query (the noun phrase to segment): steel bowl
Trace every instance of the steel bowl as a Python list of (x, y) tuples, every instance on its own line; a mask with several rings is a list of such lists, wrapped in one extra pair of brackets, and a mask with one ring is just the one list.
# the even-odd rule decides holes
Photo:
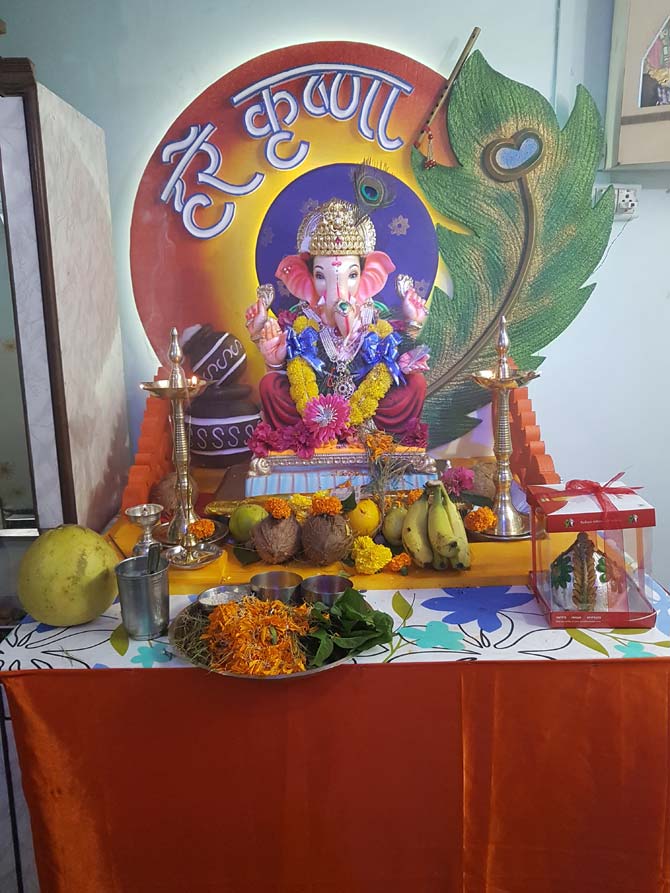
[(341, 575), (331, 574), (321, 574), (312, 576), (304, 580), (301, 585), (301, 594), (304, 601), (310, 604), (320, 602), (331, 608), (338, 597), (348, 589), (353, 588), (353, 582), (348, 578)]
[(252, 576), (249, 584), (252, 595), (264, 601), (277, 600), (287, 604), (294, 604), (300, 601), (300, 589), (303, 579), (300, 575), (287, 571), (269, 571)]

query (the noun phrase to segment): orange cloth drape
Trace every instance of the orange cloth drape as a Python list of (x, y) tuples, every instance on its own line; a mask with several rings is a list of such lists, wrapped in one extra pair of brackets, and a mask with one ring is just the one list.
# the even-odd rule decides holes
[(434, 663), (347, 667), (306, 679), (283, 682), (236, 681), (193, 670), (36, 671), (1, 674), (13, 719), (43, 893), (189, 893), (196, 890), (223, 893), (623, 893), (670, 893), (669, 711), (670, 660), (650, 659), (589, 662)]

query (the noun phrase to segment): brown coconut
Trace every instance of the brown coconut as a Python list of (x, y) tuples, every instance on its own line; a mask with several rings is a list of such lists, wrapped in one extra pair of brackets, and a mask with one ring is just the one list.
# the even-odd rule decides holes
[(268, 516), (254, 526), (251, 532), (251, 541), (254, 549), (267, 564), (281, 564), (290, 560), (298, 553), (300, 546), (300, 526), (294, 516), (283, 519), (278, 519)]
[(318, 566), (327, 565), (345, 558), (350, 552), (353, 542), (353, 535), (351, 529), (345, 519), (340, 515), (321, 515), (308, 517), (302, 525), (302, 544), (304, 555), (309, 562)]
[[(166, 512), (171, 515), (176, 511), (176, 494), (175, 489), (177, 476), (175, 471), (167, 475), (152, 487), (150, 495), (150, 501), (163, 506)], [(191, 487), (191, 494), (192, 504), (195, 505), (199, 494), (198, 486), (193, 477), (190, 477)]]

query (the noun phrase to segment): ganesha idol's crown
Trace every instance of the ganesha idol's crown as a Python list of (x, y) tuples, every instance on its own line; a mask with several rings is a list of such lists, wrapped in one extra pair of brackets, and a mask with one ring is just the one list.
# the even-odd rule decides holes
[(306, 252), (313, 256), (345, 256), (350, 255), (365, 256), (374, 251), (376, 240), (376, 232), (372, 222), (368, 216), (362, 216), (356, 205), (341, 199), (333, 198), (306, 214), (297, 233), (297, 248), (300, 253)]

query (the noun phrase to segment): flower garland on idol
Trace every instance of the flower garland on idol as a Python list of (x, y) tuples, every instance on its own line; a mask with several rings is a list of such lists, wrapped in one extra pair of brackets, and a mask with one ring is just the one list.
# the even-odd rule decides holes
[[(388, 392), (393, 382), (393, 376), (388, 366), (394, 364), (398, 345), (394, 342), (388, 343), (389, 338), (393, 338), (393, 325), (382, 320), (370, 326), (365, 339), (373, 350), (385, 347), (384, 343), (388, 342), (387, 358), (373, 365), (356, 388), (348, 404), (341, 398), (336, 398), (348, 409), (348, 423), (353, 426), (358, 426), (374, 416), (380, 402)], [(317, 410), (315, 404), (322, 404), (324, 400), (334, 398), (320, 395), (315, 368), (303, 355), (315, 344), (316, 338), (307, 340), (306, 347), (299, 342), (293, 349), (300, 352), (287, 362), (287, 370), (291, 396), (302, 418), (313, 417)], [(295, 335), (300, 335), (310, 328), (316, 334), (318, 323), (303, 316), (295, 320), (292, 330)]]

